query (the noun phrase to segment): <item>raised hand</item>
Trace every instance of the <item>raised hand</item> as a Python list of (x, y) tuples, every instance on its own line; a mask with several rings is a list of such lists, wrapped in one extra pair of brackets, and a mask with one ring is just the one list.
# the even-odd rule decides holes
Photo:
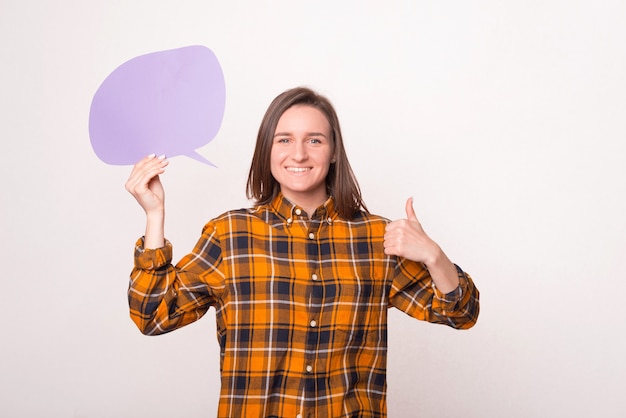
[(432, 263), (441, 250), (437, 244), (426, 234), (417, 218), (413, 208), (413, 198), (409, 198), (406, 203), (405, 207), (407, 218), (394, 221), (388, 224), (386, 230), (384, 237), (384, 246), (386, 254), (399, 256), (426, 264)]
[(456, 268), (439, 246), (424, 231), (414, 212), (413, 205), (413, 198), (408, 198), (405, 208), (407, 219), (396, 220), (388, 224), (384, 237), (384, 250), (386, 254), (398, 256), (418, 262), (423, 263), (429, 271), (434, 283), (441, 292), (447, 293), (455, 289), (460, 282)]
[(129, 178), (126, 183), (125, 187), (135, 198), (146, 213), (146, 230), (144, 238), (144, 248), (158, 248), (165, 245), (164, 230), (164, 220), (165, 216), (164, 199), (164, 190), (158, 175), (163, 173), (168, 163), (164, 156), (160, 157), (151, 155), (141, 160), (134, 166)]
[(149, 155), (135, 164), (127, 181), (125, 187), (135, 198), (147, 214), (164, 211), (164, 190), (158, 175), (163, 173), (168, 163), (164, 156), (158, 157), (154, 155)]

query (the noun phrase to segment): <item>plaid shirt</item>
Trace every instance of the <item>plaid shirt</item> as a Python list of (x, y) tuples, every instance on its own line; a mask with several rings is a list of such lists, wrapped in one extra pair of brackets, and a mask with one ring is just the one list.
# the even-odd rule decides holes
[(143, 333), (153, 335), (168, 332), (197, 320), (212, 306), (216, 308), (217, 331), (221, 352), (221, 389), (218, 417), (386, 417), (387, 309), (393, 306), (418, 319), (464, 329), (475, 324), (479, 310), (479, 294), (470, 277), (458, 268), (460, 287), (444, 295), (434, 285), (428, 272), (421, 263), (386, 255), (383, 250), (383, 237), (387, 219), (362, 212), (350, 221), (339, 218), (332, 197), (309, 218), (303, 210), (280, 195), (270, 204), (228, 212), (207, 223), (194, 249), (175, 266), (171, 266), (172, 244), (156, 250), (144, 250), (142, 238), (138, 241), (128, 295), (131, 317)]

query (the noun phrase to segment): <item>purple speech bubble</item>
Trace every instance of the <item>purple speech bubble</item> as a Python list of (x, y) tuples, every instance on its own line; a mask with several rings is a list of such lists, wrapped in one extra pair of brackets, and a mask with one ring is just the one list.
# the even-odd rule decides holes
[(225, 108), (225, 82), (221, 67), (214, 53), (204, 46), (190, 46), (181, 48), (151, 53), (134, 58), (122, 64), (109, 75), (95, 93), (91, 106), (89, 118), (89, 133), (92, 147), (99, 159), (110, 165), (132, 165), (148, 154), (165, 155), (169, 157), (184, 155), (209, 165), (215, 166), (194, 150), (213, 140), (221, 125)]

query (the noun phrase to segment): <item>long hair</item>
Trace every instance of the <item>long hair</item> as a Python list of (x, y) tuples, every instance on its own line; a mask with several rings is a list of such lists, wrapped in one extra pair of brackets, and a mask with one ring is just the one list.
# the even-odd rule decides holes
[(263, 118), (259, 129), (254, 153), (248, 177), (246, 193), (249, 199), (254, 199), (257, 204), (268, 204), (280, 193), (280, 185), (271, 174), (270, 161), (273, 139), (279, 119), (287, 109), (295, 105), (305, 105), (314, 107), (320, 111), (326, 116), (331, 128), (332, 141), (334, 145), (336, 161), (330, 165), (326, 180), (327, 193), (334, 198), (336, 208), (340, 216), (345, 219), (352, 219), (357, 212), (362, 209), (367, 211), (358, 183), (349, 163), (345, 150), (339, 122), (335, 109), (327, 98), (306, 87), (298, 87), (286, 91), (277, 96), (270, 104)]

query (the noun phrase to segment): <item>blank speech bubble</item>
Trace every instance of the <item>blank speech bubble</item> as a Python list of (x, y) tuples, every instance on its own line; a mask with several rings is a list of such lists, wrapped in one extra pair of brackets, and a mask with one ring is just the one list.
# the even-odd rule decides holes
[(136, 57), (120, 65), (105, 79), (94, 95), (89, 116), (89, 133), (92, 147), (100, 160), (110, 165), (132, 165), (148, 154), (165, 155), (169, 157), (184, 155), (210, 165), (215, 165), (195, 151), (213, 140), (220, 128), (225, 108), (225, 84), (223, 72), (215, 55), (209, 48), (202, 46), (188, 46), (181, 48), (156, 52)]

